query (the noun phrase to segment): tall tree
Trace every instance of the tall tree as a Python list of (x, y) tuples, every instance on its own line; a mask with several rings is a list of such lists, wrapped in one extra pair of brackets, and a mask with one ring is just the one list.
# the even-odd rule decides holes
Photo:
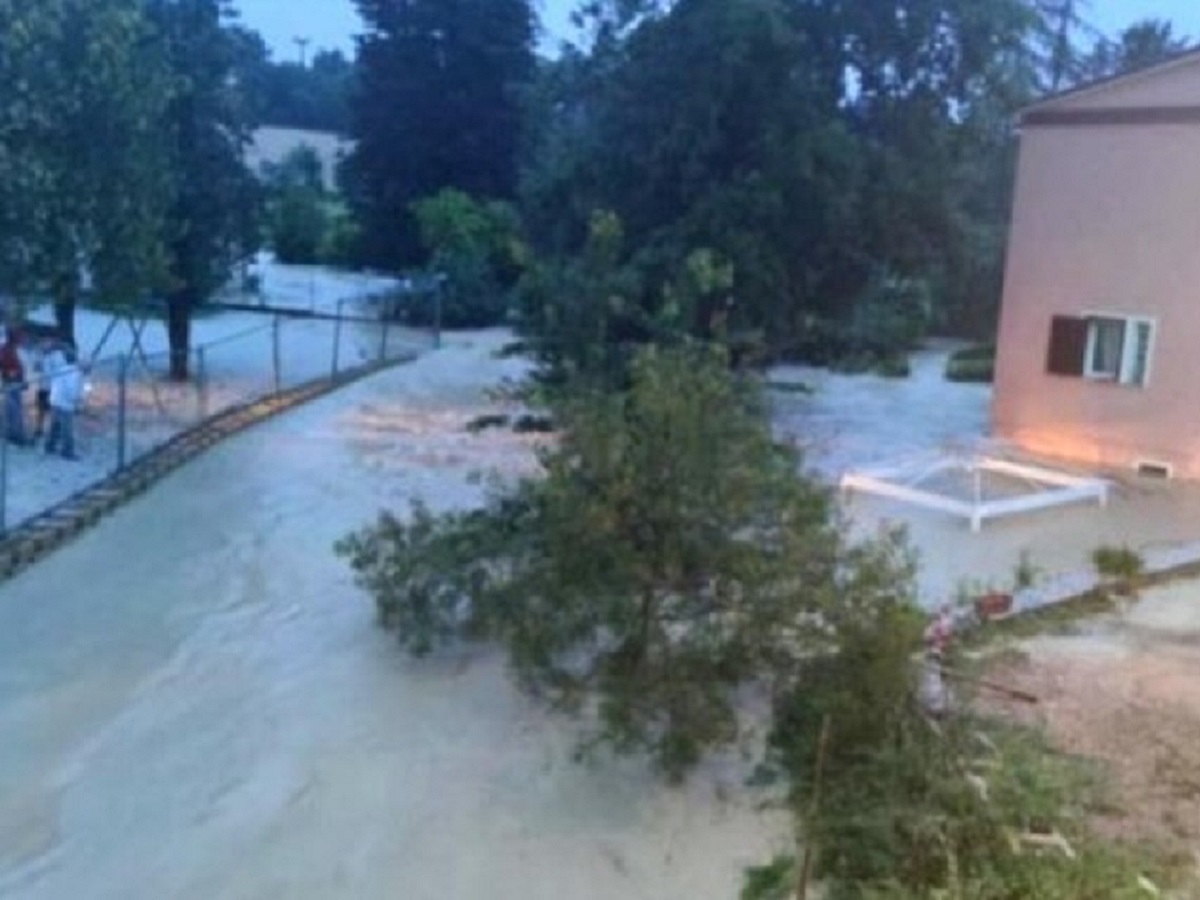
[(1103, 78), (1136, 70), (1160, 63), (1188, 49), (1190, 42), (1185, 38), (1176, 36), (1169, 21), (1153, 19), (1147, 19), (1133, 24), (1120, 33), (1116, 39), (1100, 38), (1082, 63), (1087, 78)]
[(257, 244), (258, 187), (243, 158), (253, 127), (249, 103), (237, 77), (244, 47), (235, 30), (231, 8), (226, 0), (149, 0), (148, 11), (158, 30), (160, 50), (175, 78), (175, 89), (164, 122), (164, 141), (169, 150), (173, 189), (168, 219), (169, 281), (167, 296), (171, 377), (184, 380), (189, 376), (191, 313), (227, 281), (234, 266), (253, 252)]
[(149, 27), (139, 0), (49, 0), (36, 8), (9, 9), (0, 19), (0, 39), (5, 45), (2, 113), (6, 156), (4, 241), (7, 285), (18, 290), (50, 290), (59, 328), (66, 337), (73, 337), (73, 316), (84, 273), (91, 274), (99, 299), (110, 304), (131, 303), (162, 283), (163, 266), (162, 225), (165, 212), (167, 165), (156, 127), (166, 106), (170, 85), (160, 58), (153, 51)]
[(514, 194), (521, 120), (521, 89), (533, 77), (535, 20), (529, 0), (356, 0), (368, 30), (359, 43), (359, 79), (352, 105), (352, 134), (358, 144), (348, 163), (351, 200), (365, 228), (365, 253), (372, 264), (394, 268), (421, 260), (422, 253), (417, 226), (409, 205), (446, 188), (455, 188), (474, 196), (504, 199)]
[[(910, 307), (959, 308), (970, 300), (982, 314), (955, 313), (955, 319), (986, 319), (992, 303), (975, 300), (981, 272), (993, 294), (1000, 251), (1012, 111), (1034, 94), (1034, 59), (1027, 42), (1039, 21), (1026, 0), (724, 0), (681, 0), (636, 14), (632, 25), (607, 30), (608, 40), (544, 68), (534, 107), (540, 126), (525, 173), (523, 201), (533, 236), (541, 248), (572, 254), (584, 243), (592, 210), (611, 209), (623, 221), (638, 264), (647, 274), (642, 302), (653, 306), (662, 295), (661, 287), (694, 251), (707, 247), (734, 264), (732, 326), (763, 330), (776, 348), (834, 346), (824, 320), (836, 323), (839, 344), (885, 345), (890, 336), (868, 334), (874, 315), (861, 313), (894, 304), (897, 297), (928, 296), (930, 302)], [(606, 22), (624, 21), (610, 10)]]
[(255, 118), (266, 125), (346, 133), (349, 128), (349, 99), (354, 76), (354, 65), (338, 50), (320, 50), (307, 65), (289, 61), (274, 61), (261, 35), (250, 30), (235, 34), (242, 44), (239, 77), (250, 98)]

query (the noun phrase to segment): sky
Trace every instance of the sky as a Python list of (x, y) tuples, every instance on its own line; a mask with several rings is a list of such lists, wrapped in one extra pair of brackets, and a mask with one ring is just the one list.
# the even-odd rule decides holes
[[(318, 48), (338, 48), (350, 53), (353, 47), (353, 36), (362, 28), (352, 0), (236, 0), (244, 23), (262, 33), (277, 59), (297, 58), (300, 51), (293, 39), (306, 37), (310, 42), (308, 53)], [(1200, 41), (1200, 0), (1090, 0), (1090, 10), (1086, 16), (1099, 28), (1108, 33), (1115, 33), (1134, 21), (1150, 17), (1173, 21), (1176, 33)], [(544, 23), (551, 36), (566, 36), (568, 32), (568, 13), (577, 0), (540, 0)]]

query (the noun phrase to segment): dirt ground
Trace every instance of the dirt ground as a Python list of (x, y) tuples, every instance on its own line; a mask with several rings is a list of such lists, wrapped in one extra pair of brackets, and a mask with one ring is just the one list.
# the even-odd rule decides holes
[(1043, 636), (1020, 643), (992, 672), (993, 678), (1036, 694), (1041, 702), (1035, 707), (990, 703), (1023, 722), (1043, 726), (1052, 742), (1064, 751), (1100, 761), (1111, 788), (1112, 809), (1098, 816), (1095, 824), (1101, 833), (1118, 838), (1159, 842), (1171, 849), (1194, 853), (1200, 867), (1200, 677), (1200, 583), (1190, 582), (1153, 589), (1121, 613), (1081, 623), (1070, 634)]

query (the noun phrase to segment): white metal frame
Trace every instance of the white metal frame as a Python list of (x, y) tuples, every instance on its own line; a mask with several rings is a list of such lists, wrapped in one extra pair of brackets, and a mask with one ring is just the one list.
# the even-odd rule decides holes
[[(1089, 321), (1084, 362), (1084, 375), (1087, 379), (1131, 387), (1144, 388), (1149, 385), (1158, 331), (1158, 323), (1156, 317), (1107, 311), (1090, 310), (1083, 313), (1083, 317)], [(1123, 329), (1121, 354), (1115, 376), (1108, 372), (1097, 371), (1093, 367), (1093, 362), (1097, 337), (1096, 320), (1108, 320), (1122, 323)], [(1139, 382), (1130, 379), (1137, 351), (1136, 328), (1140, 323), (1149, 326), (1146, 361), (1142, 378)]]
[[(979, 532), (985, 520), (1079, 502), (1095, 501), (1102, 507), (1107, 506), (1109, 485), (1104, 479), (1075, 476), (1038, 466), (1013, 462), (989, 456), (980, 455), (967, 457), (948, 456), (922, 466), (894, 466), (845, 473), (841, 478), (840, 487), (843, 492), (857, 491), (903, 501), (967, 519), (973, 532)], [(921, 486), (933, 475), (955, 470), (973, 473), (975, 496), (969, 501), (946, 495)], [(986, 472), (1007, 476), (1026, 483), (1032, 488), (1029, 494), (987, 501), (983, 496), (982, 476)]]

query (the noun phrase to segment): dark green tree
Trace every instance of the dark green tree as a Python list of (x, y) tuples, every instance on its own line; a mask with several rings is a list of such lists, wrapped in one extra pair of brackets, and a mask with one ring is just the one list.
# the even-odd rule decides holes
[(623, 223), (643, 290), (633, 301), (653, 310), (665, 284), (693, 251), (707, 248), (734, 266), (730, 325), (735, 331), (760, 330), (775, 349), (850, 353), (863, 332), (864, 310), (881, 307), (879, 286), (906, 285), (894, 297), (929, 296), (932, 317), (904, 326), (936, 323), (991, 329), (1006, 220), (1015, 109), (1034, 97), (1037, 61), (1032, 42), (1040, 20), (1025, 0), (959, 0), (806, 2), (782, 0), (683, 0), (624, 16), (618, 8), (601, 4), (598, 44), (588, 52), (576, 50), (543, 67), (530, 109), (537, 128), (523, 180), (522, 205), (534, 244), (544, 253), (570, 256), (584, 244), (593, 210), (612, 210)]
[(1176, 36), (1169, 21), (1153, 19), (1147, 19), (1129, 26), (1114, 39), (1100, 38), (1093, 47), (1091, 52), (1083, 61), (1083, 71), (1087, 78), (1104, 78), (1148, 67), (1167, 60), (1190, 48), (1190, 42), (1185, 38)]
[(254, 32), (242, 30), (238, 36), (241, 41), (239, 77), (250, 99), (255, 119), (265, 125), (342, 133), (349, 131), (349, 100), (354, 77), (354, 64), (338, 50), (319, 50), (307, 64), (290, 61), (275, 61), (261, 36)]
[(246, 95), (236, 77), (244, 45), (235, 35), (231, 6), (224, 0), (151, 0), (146, 7), (158, 33), (158, 46), (175, 78), (175, 87), (163, 126), (163, 140), (170, 153), (172, 192), (167, 229), (169, 285), (167, 293), (167, 322), (173, 379), (187, 379), (189, 370), (191, 318), (193, 311), (226, 283), (234, 266), (253, 252), (257, 244), (259, 189), (243, 158), (254, 125)]
[(736, 695), (747, 684), (783, 689), (798, 658), (824, 644), (823, 617), (852, 591), (862, 595), (905, 590), (905, 570), (877, 564), (897, 553), (849, 551), (832, 518), (827, 490), (797, 474), (797, 456), (774, 442), (756, 394), (729, 371), (723, 351), (694, 347), (640, 350), (633, 363), (627, 392), (585, 391), (555, 407), (561, 438), (542, 455), (543, 477), (494, 496), (487, 509), (438, 519), (419, 507), (408, 522), (389, 515), (341, 544), (364, 587), (374, 595), (383, 622), (418, 656), (453, 638), (493, 638), (505, 646), (521, 684), (569, 710), (593, 712), (599, 741), (621, 752), (647, 750), (670, 776), (681, 776), (708, 748), (728, 745), (742, 732)]
[(352, 105), (352, 134), (357, 143), (346, 169), (350, 200), (362, 223), (368, 263), (392, 269), (423, 261), (424, 255), (411, 203), (453, 187), (473, 196), (505, 200), (514, 194), (521, 127), (521, 92), (533, 74), (534, 15), (528, 0), (356, 0), (368, 31), (360, 40), (357, 84)]
[(74, 313), (85, 275), (90, 275), (99, 301), (110, 306), (136, 302), (162, 284), (164, 268), (163, 225), (169, 188), (169, 171), (157, 127), (166, 107), (171, 86), (168, 72), (154, 49), (150, 28), (139, 0), (51, 0), (37, 7), (8, 10), (0, 21), (4, 77), (0, 93), (0, 125), (6, 159), (2, 222), (6, 282), (11, 290), (48, 292), (53, 298), (59, 331), (72, 338)]

